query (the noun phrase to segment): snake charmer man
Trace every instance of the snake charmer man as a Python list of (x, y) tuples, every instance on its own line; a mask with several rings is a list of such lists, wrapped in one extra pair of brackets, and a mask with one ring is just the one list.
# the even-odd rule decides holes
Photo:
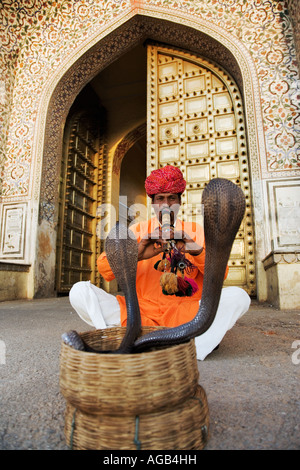
[[(181, 202), (181, 196), (187, 185), (179, 168), (167, 164), (167, 166), (153, 171), (146, 179), (145, 184), (146, 194), (151, 197), (156, 217), (130, 226), (138, 242), (138, 255), (136, 287), (141, 316), (142, 326), (158, 326), (175, 327), (192, 320), (198, 311), (201, 300), (205, 262), (205, 244), (203, 228), (194, 222), (183, 222), (177, 216)], [(126, 326), (127, 315), (125, 297), (120, 295), (114, 296), (95, 286), (89, 281), (81, 281), (73, 285), (69, 295), (70, 303), (84, 321), (98, 329), (121, 325)], [(244, 290), (238, 287), (230, 286), (222, 289), (218, 309), (213, 323), (205, 333), (195, 338), (197, 359), (202, 360), (218, 346), (228, 330), (232, 328), (239, 318), (249, 310), (250, 298)], [(177, 276), (173, 273), (169, 274), (172, 269), (171, 246), (177, 254), (183, 254), (183, 261), (187, 271), (187, 276)], [(111, 281), (115, 278), (104, 251), (97, 260), (98, 270), (106, 281)], [(169, 216), (169, 224), (166, 228), (168, 235), (167, 237), (162, 226), (162, 215), (165, 211)], [(189, 287), (186, 291), (179, 288), (179, 283)]]

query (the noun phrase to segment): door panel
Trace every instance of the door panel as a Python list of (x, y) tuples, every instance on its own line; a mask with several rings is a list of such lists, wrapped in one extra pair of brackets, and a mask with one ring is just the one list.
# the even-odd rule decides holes
[(218, 66), (196, 56), (169, 48), (148, 44), (148, 75), (149, 79), (148, 94), (148, 145), (147, 172), (170, 163), (181, 169), (187, 181), (187, 187), (182, 199), (182, 219), (199, 219), (199, 206), (203, 189), (210, 179), (216, 177), (227, 178), (241, 187), (246, 197), (247, 205), (246, 214), (235, 240), (229, 262), (229, 275), (224, 285), (237, 285), (244, 288), (250, 295), (255, 295), (254, 238), (252, 219), (251, 195), (247, 153), (245, 127), (241, 96), (232, 78)]
[(102, 202), (103, 172), (103, 159), (100, 152), (101, 142), (100, 134), (101, 126), (99, 118), (91, 114), (82, 114), (74, 120), (67, 138), (61, 176), (59, 225), (58, 223), (57, 261), (56, 289), (58, 293), (68, 292), (75, 282), (89, 280), (96, 284), (97, 271), (95, 268), (96, 258), (99, 253), (99, 242), (96, 238), (96, 214), (97, 204)]

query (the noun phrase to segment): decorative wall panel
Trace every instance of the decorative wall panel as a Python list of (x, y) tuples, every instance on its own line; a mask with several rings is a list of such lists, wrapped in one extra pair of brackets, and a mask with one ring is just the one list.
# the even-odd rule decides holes
[(275, 251), (290, 251), (294, 249), (298, 251), (300, 243), (300, 179), (291, 178), (287, 180), (275, 180), (267, 182), (269, 205), (271, 209), (270, 213), (271, 219), (271, 231), (272, 249)]
[(3, 205), (3, 208), (1, 224), (1, 248), (0, 255), (8, 259), (14, 259), (19, 260), (24, 258), (25, 229), (26, 227), (26, 213), (27, 203), (22, 203), (20, 204), (7, 204)]

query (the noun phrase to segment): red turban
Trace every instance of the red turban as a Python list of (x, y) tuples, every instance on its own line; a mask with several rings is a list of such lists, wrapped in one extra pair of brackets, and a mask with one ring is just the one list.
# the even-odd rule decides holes
[(145, 185), (146, 192), (148, 196), (151, 196), (160, 193), (182, 193), (185, 189), (186, 185), (186, 181), (184, 180), (183, 175), (179, 168), (169, 165), (165, 166), (165, 167), (152, 171), (150, 175), (146, 178)]

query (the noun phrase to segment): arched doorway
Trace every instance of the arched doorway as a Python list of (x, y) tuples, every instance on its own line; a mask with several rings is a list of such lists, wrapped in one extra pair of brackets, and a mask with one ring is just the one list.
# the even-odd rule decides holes
[[(147, 47), (148, 57), (147, 78), (148, 97), (147, 132), (150, 151), (146, 155), (145, 125), (141, 125), (126, 135), (118, 145), (114, 153), (113, 171), (119, 178), (119, 192), (118, 219), (124, 222), (130, 222), (136, 217), (136, 209), (130, 212), (129, 208), (136, 204), (147, 205), (144, 187), (147, 161), (148, 172), (157, 167), (172, 164), (181, 168), (187, 181), (187, 188), (182, 200), (183, 218), (197, 218), (202, 191), (210, 179), (216, 177), (228, 178), (243, 188), (247, 201), (246, 216), (236, 238), (229, 263), (229, 274), (226, 284), (242, 286), (250, 295), (255, 295), (254, 238), (252, 215), (251, 192), (244, 115), (242, 101), (237, 85), (227, 72), (217, 64), (191, 53), (168, 47), (149, 43)], [(70, 235), (65, 246), (58, 237), (58, 249), (61, 253), (58, 279), (69, 279), (64, 288), (68, 290), (75, 281), (89, 279), (94, 283), (98, 280), (95, 259), (103, 245), (96, 243), (95, 228), (95, 205), (106, 202), (107, 196), (90, 185), (91, 175), (84, 184), (81, 168), (74, 173), (74, 157), (82, 161), (82, 151), (90, 155), (87, 140), (80, 141), (81, 126), (86, 133), (86, 123), (77, 118), (71, 134), (69, 150), (68, 197), (72, 196), (65, 211), (64, 238)], [(99, 101), (106, 102), (105, 122), (96, 126), (100, 132), (97, 140), (105, 142), (113, 140), (112, 133), (118, 135), (112, 124), (117, 121), (122, 125), (119, 112), (129, 116), (136, 113), (140, 119), (145, 111), (143, 105), (139, 106), (139, 97), (134, 91), (137, 81), (146, 82), (145, 68), (141, 76), (135, 72), (138, 68), (135, 62), (134, 72), (125, 74), (130, 60), (125, 57), (93, 81), (93, 88), (99, 91)], [(109, 179), (107, 166), (94, 157), (94, 187)], [(125, 86), (119, 76), (114, 80), (116, 69), (124, 78)], [(80, 148), (74, 148), (74, 134), (79, 141)], [(90, 188), (90, 195), (83, 191), (82, 184)], [(76, 246), (70, 244), (76, 235), (78, 242)], [(105, 81), (109, 79), (110, 87), (103, 89)], [(139, 52), (136, 56), (131, 51), (129, 58), (141, 57)], [(89, 203), (86, 207), (81, 207), (83, 198)], [(112, 186), (110, 191), (117, 192), (117, 186)], [(75, 199), (80, 206), (74, 209)], [(121, 64), (126, 64), (123, 72)], [(61, 205), (66, 208), (66, 201)], [(110, 98), (104, 93), (108, 91)], [(73, 180), (70, 185), (70, 175)], [(84, 241), (90, 246), (85, 246)]]
[[(251, 73), (246, 61), (241, 61), (242, 69), (230, 49), (236, 48), (235, 44), (224, 41), (227, 47), (212, 36), (219, 38), (221, 32), (212, 33), (211, 37), (205, 26), (204, 31), (169, 21), (137, 15), (106, 36), (97, 44), (83, 55), (70, 67), (65, 75), (61, 78), (52, 94), (48, 109), (44, 145), (43, 167), (41, 179), (45, 182), (41, 187), (40, 200), (39, 223), (37, 230), (47, 230), (49, 238), (55, 246), (56, 234), (56, 226), (58, 215), (58, 197), (53, 188), (58, 187), (58, 180), (62, 151), (62, 142), (61, 123), (65, 120), (71, 105), (80, 90), (101, 71), (106, 69), (114, 61), (123, 56), (137, 45), (142, 45), (147, 38), (158, 41), (166, 41), (181, 50), (186, 50), (199, 55), (201, 45), (201, 54), (207, 58), (211, 58), (225, 68), (230, 67), (231, 74), (240, 91), (247, 94), (242, 96), (242, 100), (246, 99), (247, 115), (249, 119), (247, 123), (247, 132), (251, 134), (250, 151), (252, 172), (252, 178), (256, 176), (259, 142), (255, 135), (256, 121), (254, 110), (257, 101), (253, 93)], [(35, 290), (37, 296), (53, 295), (53, 268), (49, 264), (51, 260), (46, 260), (37, 250), (37, 260), (35, 272), (36, 285)], [(113, 164), (111, 154), (106, 161), (109, 177), (107, 181), (106, 194), (109, 201), (116, 186), (116, 179), (111, 177)], [(140, 123), (136, 122), (127, 131), (134, 128)]]

